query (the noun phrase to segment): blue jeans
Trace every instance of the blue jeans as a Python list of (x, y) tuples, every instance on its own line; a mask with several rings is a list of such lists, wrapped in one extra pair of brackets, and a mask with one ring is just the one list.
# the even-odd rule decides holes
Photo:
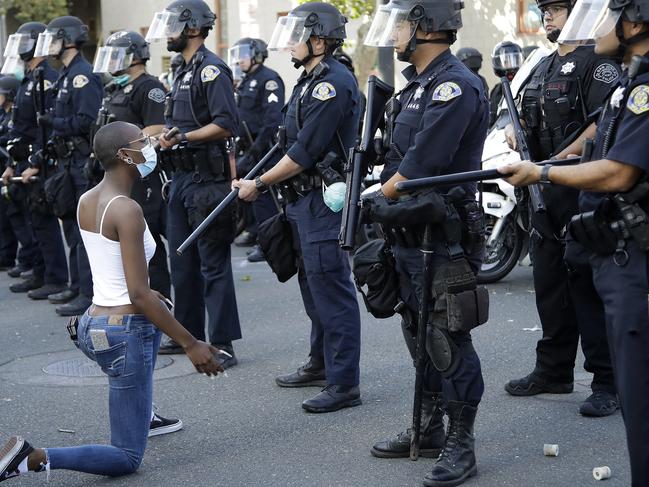
[[(142, 315), (90, 316), (86, 313), (79, 319), (78, 336), (78, 346), (83, 353), (100, 366), (109, 379), (109, 409), (111, 436), (111, 445), (89, 445), (65, 448), (50, 448), (46, 450), (51, 469), (66, 469), (100, 475), (115, 476), (127, 475), (136, 471), (140, 465), (145, 451), (151, 421), (153, 372), (162, 333)], [(105, 331), (108, 349), (99, 351), (94, 346), (100, 347), (101, 332), (98, 339), (96, 331)]]

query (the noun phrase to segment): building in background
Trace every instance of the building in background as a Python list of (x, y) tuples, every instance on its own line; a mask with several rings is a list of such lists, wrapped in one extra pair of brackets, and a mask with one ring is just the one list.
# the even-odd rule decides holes
[[(463, 12), (464, 26), (453, 49), (455, 51), (462, 47), (474, 47), (481, 51), (484, 59), (482, 73), (492, 85), (498, 81), (491, 71), (490, 55), (494, 46), (504, 40), (511, 40), (523, 46), (546, 42), (541, 27), (540, 16), (534, 0), (475, 0), (466, 3)], [(227, 48), (242, 37), (258, 37), (268, 41), (273, 31), (277, 17), (285, 14), (298, 4), (296, 0), (205, 0), (218, 17), (216, 26), (207, 40), (207, 46), (227, 59)], [(85, 55), (92, 60), (96, 46), (112, 33), (118, 30), (134, 30), (145, 34), (155, 12), (164, 9), (169, 0), (69, 0), (69, 13), (80, 17), (89, 25), (91, 42), (84, 48)], [(294, 69), (287, 53), (271, 52), (267, 64), (279, 72), (288, 87), (294, 84), (299, 71)], [(154, 74), (158, 74), (167, 68), (170, 57), (163, 42), (153, 44), (151, 49), (152, 57), (148, 69)], [(345, 48), (352, 56), (359, 41), (357, 32), (366, 32), (362, 27), (368, 19), (352, 20), (348, 26), (348, 41)], [(7, 35), (15, 31), (20, 24), (9, 12), (0, 24), (0, 35), (3, 49)], [(397, 62), (394, 82), (398, 87), (404, 83), (399, 71), (406, 65)]]

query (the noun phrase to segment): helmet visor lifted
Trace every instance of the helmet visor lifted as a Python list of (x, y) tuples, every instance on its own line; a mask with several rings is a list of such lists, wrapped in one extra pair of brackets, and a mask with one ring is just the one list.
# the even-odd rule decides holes
[(405, 10), (390, 8), (383, 6), (376, 13), (364, 42), (365, 45), (376, 47), (385, 47), (406, 46), (415, 34), (417, 27), (417, 22), (409, 20), (409, 10)]
[(103, 46), (98, 49), (94, 63), (93, 71), (96, 73), (115, 73), (126, 69), (131, 65), (133, 58), (133, 54), (126, 54), (126, 47), (117, 47)]
[(294, 15), (288, 15), (278, 19), (270, 41), (268, 45), (268, 49), (273, 50), (281, 50), (288, 49), (299, 44), (307, 41), (309, 37), (309, 32), (306, 27), (306, 17)]
[(557, 42), (567, 44), (577, 44), (582, 45), (593, 44), (599, 39), (605, 36), (614, 29), (624, 9), (614, 10), (609, 9), (609, 0), (578, 0), (559, 37)]
[(60, 53), (63, 47), (63, 38), (57, 38), (55, 33), (46, 31), (39, 34), (35, 48), (34, 57), (56, 56)]
[(181, 14), (177, 12), (164, 11), (162, 12), (156, 12), (147, 33), (145, 40), (149, 42), (156, 40), (163, 40), (179, 36), (183, 31), (186, 25), (186, 20), (182, 21), (180, 19)]
[(30, 34), (20, 34), (16, 33), (9, 36), (7, 41), (7, 45), (4, 52), (4, 57), (16, 57), (20, 55), (28, 52), (32, 50), (35, 46), (36, 40), (32, 38)]

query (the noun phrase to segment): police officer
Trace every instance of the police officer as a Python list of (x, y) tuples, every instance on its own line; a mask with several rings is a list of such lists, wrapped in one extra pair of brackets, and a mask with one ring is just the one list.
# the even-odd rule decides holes
[[(263, 64), (268, 55), (267, 44), (262, 39), (244, 38), (236, 42), (229, 52), (229, 66), (237, 65), (243, 74), (242, 79), (236, 88), (237, 100), (242, 127), (239, 139), (244, 155), (237, 162), (237, 174), (244, 177), (272, 146), (274, 138), (282, 121), (281, 109), (284, 105), (284, 84), (278, 73)], [(259, 224), (277, 213), (277, 207), (269, 191), (259, 196), (252, 204), (255, 223)], [(265, 260), (260, 248), (257, 244), (247, 258), (251, 262), (259, 262)], [(251, 230), (256, 235), (256, 228)]]
[[(57, 303), (64, 302), (76, 295), (72, 300), (56, 309), (57, 314), (64, 316), (73, 316), (81, 314), (90, 306), (93, 294), (91, 272), (76, 219), (76, 206), (81, 195), (88, 188), (87, 170), (91, 148), (90, 133), (100, 106), (103, 93), (101, 78), (92, 72), (92, 65), (86, 61), (80, 51), (84, 43), (88, 41), (88, 28), (78, 17), (62, 16), (51, 21), (39, 36), (34, 55), (38, 57), (51, 56), (61, 61), (62, 67), (54, 87), (56, 94), (54, 110), (37, 118), (39, 126), (52, 129), (51, 145), (53, 156), (56, 160), (58, 175), (50, 176), (62, 183), (59, 195), (65, 197), (70, 190), (75, 197), (67, 202), (59, 215), (62, 219), (65, 238), (69, 248), (70, 289), (50, 296), (50, 302)], [(49, 150), (47, 155), (30, 158), (30, 167), (24, 171), (23, 178), (40, 173), (50, 156)], [(61, 177), (63, 171), (67, 174), (67, 178)], [(64, 181), (71, 181), (71, 188)]]
[[(621, 60), (628, 70), (624, 72), (617, 88), (605, 103), (603, 112), (596, 125), (596, 134), (590, 162), (567, 167), (547, 166), (541, 168), (526, 161), (503, 168), (502, 172), (514, 174), (509, 180), (515, 186), (541, 182), (574, 187), (582, 190), (579, 201), (581, 214), (570, 223), (570, 231), (588, 250), (593, 270), (594, 284), (604, 304), (607, 330), (616, 383), (626, 430), (633, 487), (649, 486), (649, 420), (647, 414), (649, 407), (649, 321), (647, 276), (649, 261), (647, 237), (647, 185), (649, 140), (646, 136), (649, 124), (649, 2), (645, 0), (632, 0), (622, 3), (610, 2), (578, 3), (561, 38), (569, 42), (596, 40), (595, 52), (607, 56), (623, 55)], [(579, 140), (560, 155), (580, 154), (583, 140)], [(594, 19), (607, 19), (599, 25), (593, 23)]]
[(323, 172), (315, 168), (320, 162), (331, 161), (326, 168), (340, 173), (345, 155), (355, 142), (360, 116), (360, 97), (357, 85), (350, 71), (331, 56), (346, 37), (346, 18), (332, 5), (316, 2), (301, 4), (278, 21), (269, 49), (290, 49), (294, 66), (304, 68), (287, 105), (284, 117), (286, 132), (286, 153), (276, 166), (253, 181), (240, 180), (234, 184), (240, 188), (239, 197), (251, 201), (274, 184), (282, 183), (282, 193), (288, 202), (286, 213), (294, 228), (301, 253), (299, 280), (305, 309), (312, 322), (310, 361), (296, 372), (276, 379), (278, 385), (284, 387), (300, 387), (326, 384), (325, 388), (314, 397), (303, 402), (302, 406), (307, 412), (324, 413), (361, 404), (359, 384), (360, 332), (360, 315), (347, 257), (338, 244), (341, 217), (342, 201), (331, 201), (327, 192), (323, 197)]
[(173, 86), (173, 81), (175, 77), (175, 74), (183, 62), (183, 58), (181, 53), (177, 53), (170, 58), (168, 70), (160, 74), (158, 78), (164, 87), (166, 92), (170, 91)]
[[(520, 46), (510, 41), (503, 41), (495, 46), (492, 55), (492, 66), (494, 74), (499, 78), (506, 77), (511, 82), (518, 71), (524, 60), (522, 50)], [(490, 127), (496, 122), (498, 110), (503, 98), (502, 87), (502, 83), (497, 83), (490, 92)]]
[[(452, 0), (393, 0), (378, 9), (365, 42), (367, 46), (394, 47), (398, 59), (411, 64), (403, 73), (407, 80), (406, 86), (389, 105), (387, 133), (392, 134), (386, 144), (385, 167), (381, 175), (382, 192), (375, 199), (397, 200), (400, 195), (395, 189), (395, 183), (403, 180), (479, 169), (489, 121), (487, 93), (483, 84), (450, 50), (462, 25), (461, 11), (463, 3)], [(470, 332), (446, 333), (444, 349), (452, 361), (450, 366), (442, 366), (432, 354), (425, 370), (420, 445), (422, 455), (438, 458), (424, 480), (426, 486), (456, 486), (477, 473), (473, 433), (475, 416), (484, 391), (480, 361), (473, 346)], [(399, 225), (387, 229), (399, 276), (399, 295), (406, 307), (402, 311), (402, 330), (411, 356), (415, 359), (419, 297), (422, 293), (422, 240), (415, 228)], [(472, 246), (454, 243), (446, 237), (435, 237), (433, 263), (435, 273), (457, 260), (467, 263), (474, 277), (480, 267), (483, 251), (483, 239), (477, 235)], [(475, 184), (447, 189), (458, 195), (454, 204), (465, 224), (475, 219), (477, 234), (484, 232), (484, 218), (475, 199)], [(374, 456), (382, 458), (408, 457), (412, 432), (408, 430), (375, 444), (370, 451)], [(443, 413), (449, 416), (448, 431), (444, 430)]]
[[(505, 390), (515, 396), (528, 396), (541, 393), (570, 393), (573, 389), (573, 375), (579, 336), (586, 360), (585, 369), (594, 374), (591, 386), (593, 392), (580, 407), (580, 413), (589, 416), (606, 416), (614, 413), (618, 407), (605, 329), (603, 305), (593, 286), (591, 269), (583, 246), (566, 236), (566, 226), (577, 210), (578, 191), (569, 188), (545, 187), (543, 195), (547, 211), (543, 214), (532, 212), (531, 252), (536, 303), (543, 332), (536, 349), (536, 362), (533, 372), (525, 377), (506, 383)], [(578, 134), (590, 124), (589, 115), (597, 111), (619, 77), (617, 64), (613, 61), (600, 58), (594, 53), (593, 47), (559, 43), (558, 48), (536, 66), (522, 90), (522, 117), (527, 129), (529, 148), (535, 161), (545, 160), (559, 152)], [(574, 4), (566, 0), (538, 0), (548, 40), (556, 42)]]
[[(104, 46), (98, 49), (93, 70), (97, 73), (110, 73), (113, 77), (113, 87), (104, 99), (98, 122), (123, 121), (139, 126), (146, 135), (158, 135), (165, 128), (164, 111), (165, 91), (161, 81), (146, 72), (146, 64), (150, 57), (149, 45), (141, 35), (132, 31), (119, 31), (108, 37)], [(136, 181), (133, 188), (132, 198), (138, 202), (143, 209), (146, 222), (156, 242), (156, 251), (149, 264), (150, 287), (169, 297), (171, 284), (167, 262), (167, 253), (162, 238), (165, 234), (166, 220), (166, 206), (162, 197), (162, 183), (159, 169), (151, 175)]]
[(476, 49), (471, 47), (467, 47), (465, 48), (461, 48), (457, 51), (456, 55), (458, 59), (464, 63), (474, 74), (480, 78), (484, 86), (486, 92), (488, 93), (489, 89), (488, 84), (486, 80), (479, 72), (482, 66), (483, 58), (482, 54)]
[[(167, 39), (167, 50), (182, 53), (184, 61), (176, 73), (173, 89), (167, 99), (166, 119), (167, 127), (176, 127), (181, 131), (169, 140), (164, 136), (160, 136), (161, 162), (174, 170), (169, 197), (167, 236), (171, 249), (176, 249), (230, 190), (230, 181), (236, 170), (230, 166), (225, 142), (237, 134), (239, 120), (234, 95), (231, 72), (223, 61), (204, 46), (205, 39), (214, 25), (216, 17), (203, 0), (179, 0), (169, 4), (164, 13), (156, 15), (148, 31), (147, 40)], [(205, 336), (205, 307), (208, 312), (209, 341), (218, 348), (227, 351), (232, 357), (220, 354), (219, 359), (224, 369), (237, 364), (231, 342), (241, 338), (241, 333), (232, 273), (230, 248), (234, 235), (234, 205), (199, 240), (181, 256), (171, 251), (171, 273), (175, 294), (175, 315), (198, 340)], [(169, 340), (161, 348), (161, 353), (183, 353), (182, 348)]]
[[(8, 202), (6, 198), (0, 196), (0, 270), (5, 271), (13, 269), (16, 264), (16, 259), (18, 248), (18, 243), (8, 218), (7, 211)], [(0, 127), (4, 126), (3, 121), (7, 118), (7, 114), (0, 107)], [(4, 155), (2, 166), (3, 168), (9, 161), (8, 153)]]
[[(5, 180), (16, 175), (28, 167), (28, 155), (43, 148), (47, 135), (37, 127), (37, 114), (43, 110), (49, 110), (53, 105), (53, 84), (57, 77), (56, 71), (52, 68), (44, 57), (33, 57), (38, 35), (46, 30), (46, 25), (38, 22), (30, 22), (20, 26), (16, 33), (9, 37), (3, 71), (17, 72), (22, 79), (15, 99), (12, 125), (9, 136), (11, 138), (9, 150), (14, 162), (5, 172)], [(39, 249), (38, 264), (34, 266), (32, 279), (15, 286), (27, 292), (29, 297), (36, 300), (46, 300), (50, 295), (64, 291), (67, 287), (68, 277), (68, 267), (59, 222), (44, 198), (42, 182), (30, 184), (27, 179), (29, 193), (21, 206), (24, 220), (30, 223)]]
[[(2, 177), (4, 186), (2, 194), (4, 200), (6, 216), (9, 224), (20, 245), (18, 256), (18, 264), (8, 271), (9, 276), (14, 277), (25, 276), (25, 280), (10, 286), (11, 292), (25, 292), (40, 286), (42, 282), (42, 257), (36, 241), (30, 221), (26, 219), (23, 209), (25, 194), (24, 189), (21, 184), (10, 184), (9, 178), (13, 171), (14, 161), (9, 153), (14, 101), (20, 82), (14, 75), (7, 75), (0, 78), (0, 157), (3, 161), (2, 165), (5, 169)], [(6, 71), (19, 73), (19, 70), (11, 69)], [(33, 272), (35, 267), (37, 272), (38, 277), (34, 277)]]

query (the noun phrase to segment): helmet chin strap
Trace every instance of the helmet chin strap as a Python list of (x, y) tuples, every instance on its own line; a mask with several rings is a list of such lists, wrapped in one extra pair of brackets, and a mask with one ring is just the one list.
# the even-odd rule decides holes
[(309, 54), (304, 58), (300, 60), (294, 57), (291, 60), (295, 68), (298, 69), (303, 66), (309, 62), (313, 59), (319, 57), (324, 57), (325, 53), (318, 54), (314, 54), (312, 44), (309, 38), (306, 43)]
[(620, 18), (616, 24), (615, 29), (616, 36), (619, 42), (619, 45), (617, 49), (617, 56), (620, 60), (623, 59), (626, 54), (629, 47), (642, 41), (649, 38), (649, 30), (640, 33), (633, 36), (628, 39), (624, 37), (624, 33), (623, 29), (622, 18)]
[(412, 55), (415, 51), (418, 45), (427, 44), (443, 44), (450, 45), (449, 38), (427, 39), (422, 39), (416, 38), (416, 33), (410, 40), (407, 48), (401, 53), (397, 53), (397, 57), (399, 61), (405, 62), (409, 62)]

